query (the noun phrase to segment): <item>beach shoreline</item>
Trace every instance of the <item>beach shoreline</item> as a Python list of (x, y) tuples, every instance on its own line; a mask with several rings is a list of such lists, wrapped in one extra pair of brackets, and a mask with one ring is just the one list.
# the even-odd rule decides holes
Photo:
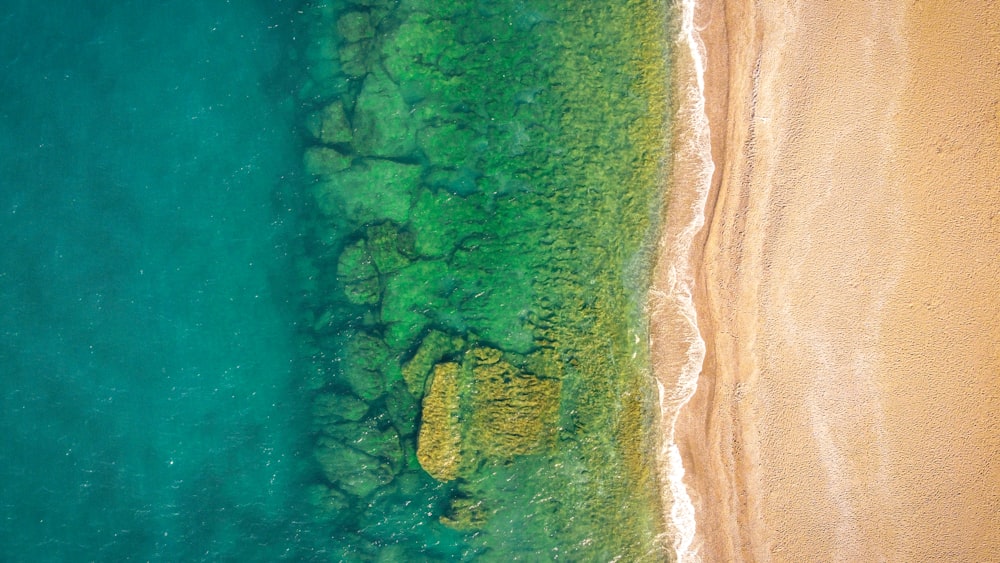
[[(1000, 550), (1000, 434), (995, 410), (1000, 401), (1000, 315), (995, 296), (1000, 285), (1000, 195), (998, 106), (1000, 14), (989, 2), (839, 3), (835, 6), (777, 1), (713, 0), (698, 2), (693, 22), (708, 62), (703, 71), (704, 110), (713, 168), (709, 192), (676, 164), (666, 228), (678, 208), (704, 194), (705, 226), (686, 243), (687, 255), (669, 252), (680, 233), (667, 232), (654, 273), (651, 313), (652, 360), (668, 408), (680, 410), (665, 417), (668, 450), (674, 444), (683, 462), (683, 484), (694, 512), (675, 547), (681, 560), (986, 560)], [(676, 287), (678, 258), (692, 265), (687, 290), (695, 311), (703, 361), (694, 395), (676, 394), (676, 366), (691, 362), (693, 346), (665, 344), (694, 315), (659, 307), (657, 297)]]

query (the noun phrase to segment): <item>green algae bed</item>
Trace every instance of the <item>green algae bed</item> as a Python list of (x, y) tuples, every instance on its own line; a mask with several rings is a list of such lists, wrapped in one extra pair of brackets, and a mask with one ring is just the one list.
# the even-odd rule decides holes
[(570, 0), (508, 1), (356, 0), (343, 3), (314, 3), (301, 9), (303, 83), (301, 92), (309, 234), (296, 267), (302, 284), (301, 372), (314, 394), (313, 414), (317, 476), (309, 494), (318, 521), (329, 527), (331, 559), (360, 560), (486, 559), (659, 560), (666, 555), (657, 540), (664, 527), (655, 477), (654, 388), (648, 372), (642, 307), (663, 182), (668, 106), (668, 7), (661, 1), (586, 2)]

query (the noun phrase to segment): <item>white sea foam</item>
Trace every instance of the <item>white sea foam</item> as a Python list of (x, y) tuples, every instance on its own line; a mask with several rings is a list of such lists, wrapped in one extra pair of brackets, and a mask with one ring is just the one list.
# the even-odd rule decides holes
[(709, 124), (705, 109), (704, 77), (706, 52), (694, 23), (695, 0), (683, 0), (680, 4), (680, 32), (676, 41), (678, 56), (677, 88), (679, 109), (675, 121), (677, 129), (672, 182), (667, 223), (659, 247), (663, 270), (651, 295), (651, 319), (664, 329), (661, 340), (653, 343), (663, 352), (657, 367), (657, 373), (662, 426), (664, 433), (659, 459), (668, 538), (678, 561), (699, 561), (695, 542), (695, 508), (683, 482), (685, 473), (679, 448), (675, 442), (674, 429), (679, 411), (694, 394), (706, 352), (705, 343), (700, 334), (693, 300), (694, 274), (691, 261), (694, 238), (704, 225), (706, 203), (715, 166), (712, 160)]

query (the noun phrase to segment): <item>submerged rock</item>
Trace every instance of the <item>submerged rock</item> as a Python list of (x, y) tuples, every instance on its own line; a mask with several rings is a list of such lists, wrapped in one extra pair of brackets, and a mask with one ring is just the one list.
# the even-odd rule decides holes
[(446, 513), (440, 517), (441, 523), (453, 529), (463, 531), (472, 531), (482, 528), (487, 522), (488, 514), (484, 505), (485, 501), (480, 498), (461, 496), (453, 497)]
[(392, 79), (406, 89), (429, 85), (428, 67), (437, 59), (441, 43), (438, 39), (451, 31), (448, 23), (418, 13), (411, 15), (387, 36), (381, 47), (381, 59), (384, 67)]
[(483, 220), (483, 209), (476, 205), (474, 200), (456, 196), (450, 193), (440, 191), (436, 193), (429, 190), (421, 190), (411, 212), (410, 226), (415, 236), (415, 252), (423, 256), (436, 258), (450, 255), (460, 243), (468, 239), (481, 236), (488, 229)]
[(386, 343), (394, 350), (404, 351), (412, 346), (417, 338), (430, 324), (436, 313), (447, 310), (447, 292), (448, 266), (444, 261), (415, 261), (391, 277), (386, 284), (381, 313), (383, 321), (386, 325), (385, 332)]
[(366, 497), (377, 489), (391, 482), (393, 473), (384, 461), (329, 438), (320, 438), (315, 452), (315, 457), (328, 481), (338, 486), (341, 490), (357, 497)]
[(381, 429), (371, 420), (355, 422), (347, 422), (328, 426), (323, 429), (324, 433), (353, 448), (385, 462), (396, 472), (403, 467), (403, 452), (398, 434), (394, 428), (390, 427)]
[(375, 64), (371, 43), (370, 41), (361, 41), (354, 43), (348, 43), (341, 46), (338, 51), (340, 67), (345, 74), (353, 79), (357, 79), (363, 77), (369, 73)]
[(409, 232), (401, 230), (399, 226), (390, 222), (369, 226), (365, 231), (365, 238), (345, 247), (338, 259), (337, 275), (349, 301), (361, 305), (375, 305), (381, 300), (381, 277), (394, 273), (409, 265), (415, 253), (413, 237)]
[(397, 381), (389, 385), (385, 399), (385, 405), (388, 416), (400, 433), (408, 436), (414, 434), (416, 422), (419, 411), (417, 400), (410, 392), (405, 383), (401, 381)]
[(313, 403), (313, 420), (316, 425), (323, 426), (345, 421), (360, 421), (369, 410), (368, 405), (356, 397), (341, 393), (325, 393), (317, 396)]
[(336, 217), (346, 214), (349, 219), (358, 223), (367, 224), (389, 220), (401, 224), (407, 222), (413, 198), (419, 183), (421, 171), (420, 167), (379, 159), (370, 159), (357, 162), (350, 168), (313, 185), (313, 195), (321, 212), (330, 217)]
[(418, 553), (409, 554), (404, 546), (400, 544), (394, 544), (382, 547), (379, 552), (377, 557), (374, 563), (392, 563), (409, 560), (414, 560), (418, 558), (420, 554)]
[(335, 62), (337, 59), (337, 47), (335, 41), (331, 38), (322, 36), (318, 36), (308, 44), (304, 52), (305, 59), (311, 73), (314, 77), (321, 78), (332, 76), (337, 70), (337, 66)]
[(381, 6), (384, 7), (388, 4), (392, 4), (394, 2), (391, 0), (348, 0), (347, 3), (351, 5), (365, 7), (374, 9)]
[(465, 346), (462, 338), (454, 337), (440, 331), (431, 330), (423, 339), (413, 356), (402, 368), (402, 375), (411, 394), (417, 398), (424, 397), (425, 383), (435, 364), (440, 362), (448, 356), (458, 353)]
[(372, 305), (378, 303), (381, 297), (381, 290), (379, 276), (373, 259), (365, 241), (358, 241), (343, 250), (338, 260), (337, 271), (338, 280), (343, 286), (345, 294), (350, 302), (360, 305)]
[(455, 252), (450, 263), (455, 271), (456, 286), (452, 300), (455, 308), (466, 322), (468, 329), (478, 334), (484, 340), (506, 351), (526, 355), (535, 349), (535, 336), (526, 323), (527, 313), (533, 294), (529, 268), (524, 264), (519, 264), (508, 258), (504, 261), (509, 265), (502, 271), (497, 271), (490, 263), (490, 257), (505, 252), (508, 241), (500, 239), (467, 241), (468, 250), (460, 249)]
[(390, 483), (392, 479), (392, 472), (381, 466), (367, 467), (361, 470), (347, 474), (341, 475), (337, 485), (348, 493), (361, 498), (367, 497), (380, 488)]
[(393, 273), (409, 265), (414, 254), (414, 242), (413, 235), (407, 231), (401, 229), (398, 225), (388, 222), (368, 227), (366, 231), (367, 246), (377, 269), (383, 275)]
[(356, 395), (366, 402), (370, 403), (382, 396), (385, 392), (385, 385), (383, 371), (390, 360), (390, 352), (383, 341), (365, 333), (356, 333), (346, 343), (341, 364), (341, 379)]
[(346, 510), (350, 508), (351, 503), (347, 496), (341, 492), (326, 485), (316, 484), (308, 487), (306, 494), (308, 502), (314, 507), (322, 518), (329, 520), (333, 520), (347, 517)]
[(429, 186), (446, 191), (457, 196), (466, 197), (480, 192), (479, 179), (481, 175), (476, 169), (464, 166), (456, 169), (450, 168), (432, 168), (430, 172), (427, 176), (426, 182)]
[(351, 143), (352, 137), (351, 128), (342, 101), (338, 100), (327, 105), (320, 110), (312, 113), (306, 119), (305, 125), (308, 132), (315, 140), (327, 145)]
[(350, 11), (345, 13), (337, 20), (337, 30), (341, 39), (347, 42), (355, 42), (365, 39), (370, 39), (374, 37), (374, 28), (371, 23), (369, 13), (358, 11)]
[(408, 0), (399, 7), (403, 11), (416, 12), (445, 20), (453, 19), (459, 16), (465, 15), (470, 9), (470, 3), (462, 1), (450, 0)]
[(476, 146), (479, 139), (479, 133), (455, 123), (445, 123), (438, 125), (429, 126), (420, 130), (417, 135), (418, 145), (433, 166), (449, 169), (456, 169), (475, 166), (472, 161), (476, 156), (472, 149)]
[(303, 158), (303, 165), (307, 174), (318, 176), (330, 176), (347, 169), (352, 165), (352, 158), (334, 149), (326, 147), (311, 147), (305, 150)]
[(416, 147), (413, 123), (410, 117), (410, 107), (405, 101), (399, 87), (382, 70), (374, 70), (365, 77), (361, 91), (358, 96), (354, 117), (354, 146), (358, 153), (367, 156), (400, 158), (412, 156)]

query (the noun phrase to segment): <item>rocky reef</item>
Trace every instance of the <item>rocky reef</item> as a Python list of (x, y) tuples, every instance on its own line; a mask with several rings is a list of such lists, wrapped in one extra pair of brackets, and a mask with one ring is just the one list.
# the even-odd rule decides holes
[(559, 552), (570, 558), (656, 558), (660, 515), (652, 470), (651, 383), (646, 373), (640, 298), (645, 286), (644, 253), (656, 227), (667, 111), (666, 5), (655, 0), (606, 3), (446, 0), (350, 0), (304, 4), (299, 24), (308, 45), (299, 55), (305, 78), (300, 93), (309, 232), (297, 263), (302, 284), (302, 371), (305, 385), (313, 390), (314, 452), (318, 478), (309, 495), (318, 517), (329, 522), (337, 556), (363, 561), (384, 557), (462, 559)]

